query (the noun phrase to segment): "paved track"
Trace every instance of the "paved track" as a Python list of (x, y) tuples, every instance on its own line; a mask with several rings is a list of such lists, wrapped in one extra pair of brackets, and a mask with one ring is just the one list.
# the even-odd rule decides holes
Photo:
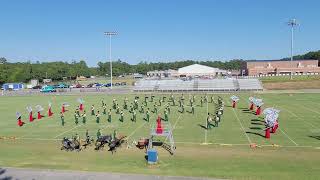
[[(72, 171), (52, 170), (29, 169), (15, 168), (0, 168), (0, 180), (17, 180), (15, 179), (24, 180), (70, 180), (107, 180), (143, 180), (210, 180), (207, 178), (183, 177), (163, 176), (145, 175), (123, 174), (110, 173), (96, 172)], [(219, 180), (217, 179), (210, 179), (213, 180)]]

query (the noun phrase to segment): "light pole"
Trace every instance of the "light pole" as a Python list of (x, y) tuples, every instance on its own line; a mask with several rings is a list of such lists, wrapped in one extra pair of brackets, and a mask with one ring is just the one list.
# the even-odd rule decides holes
[[(290, 68), (293, 68), (292, 64), (293, 58), (293, 45), (294, 41), (293, 43), (294, 37), (294, 28), (299, 25), (296, 20), (297, 19), (292, 19), (288, 22), (288, 26), (291, 26), (291, 65), (292, 67)], [(290, 78), (292, 81), (292, 75), (293, 73), (291, 69)]]
[(111, 83), (110, 87), (112, 90), (112, 60), (111, 56), (112, 58), (111, 53), (111, 42), (112, 36), (117, 35), (117, 33), (115, 32), (104, 32), (104, 35), (109, 36), (109, 53), (110, 67), (110, 77)]

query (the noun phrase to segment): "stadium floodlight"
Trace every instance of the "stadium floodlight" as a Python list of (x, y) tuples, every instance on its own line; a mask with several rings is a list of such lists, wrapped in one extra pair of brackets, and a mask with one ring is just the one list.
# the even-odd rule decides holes
[(104, 32), (104, 35), (109, 36), (109, 53), (110, 67), (110, 82), (111, 80), (110, 85), (111, 90), (112, 88), (112, 63), (111, 48), (111, 42), (112, 36), (118, 35), (117, 34), (117, 32)]
[[(299, 24), (296, 19), (292, 19), (288, 22), (288, 26), (291, 26), (291, 64), (292, 66), (293, 56), (293, 48), (294, 32), (294, 28), (299, 25)], [(290, 74), (290, 79), (292, 79), (292, 72), (293, 74), (292, 70)]]

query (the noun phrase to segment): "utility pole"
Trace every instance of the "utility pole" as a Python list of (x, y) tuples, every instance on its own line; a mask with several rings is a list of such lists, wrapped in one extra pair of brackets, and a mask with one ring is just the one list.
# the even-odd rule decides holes
[(109, 36), (109, 52), (110, 68), (110, 82), (111, 80), (110, 84), (111, 83), (110, 87), (112, 90), (112, 58), (111, 54), (112, 55), (111, 53), (113, 52), (111, 52), (112, 48), (111, 50), (112, 40), (111, 42), (112, 36), (117, 35), (117, 33), (115, 32), (104, 32), (104, 35)]
[[(294, 45), (293, 47), (294, 43), (294, 28), (299, 25), (296, 20), (297, 19), (292, 19), (288, 22), (288, 26), (292, 27), (291, 28), (291, 65), (292, 67), (290, 68), (293, 68), (292, 64), (293, 60), (293, 49)], [(293, 73), (291, 69), (290, 77), (291, 81), (293, 77)]]

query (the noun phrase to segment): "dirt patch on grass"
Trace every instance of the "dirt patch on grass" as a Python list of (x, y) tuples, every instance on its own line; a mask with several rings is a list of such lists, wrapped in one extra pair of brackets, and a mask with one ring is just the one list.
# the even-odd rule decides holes
[(284, 90), (291, 89), (289, 90), (296, 89), (320, 89), (320, 81), (318, 80), (313, 80), (315, 81), (310, 81), (292, 82), (277, 82), (267, 83), (263, 83), (263, 87), (266, 89), (271, 90)]

